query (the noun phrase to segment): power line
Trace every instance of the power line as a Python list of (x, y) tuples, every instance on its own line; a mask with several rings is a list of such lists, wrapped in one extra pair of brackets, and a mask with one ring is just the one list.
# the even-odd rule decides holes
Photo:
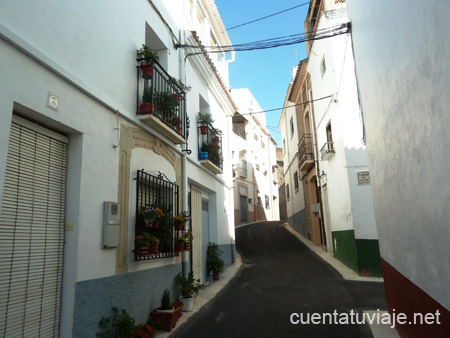
[(177, 48), (183, 48), (202, 49), (202, 51), (189, 53), (186, 55), (186, 59), (189, 56), (210, 53), (218, 53), (238, 51), (245, 51), (265, 49), (273, 48), (300, 43), (308, 41), (319, 40), (339, 35), (349, 33), (350, 31), (351, 25), (349, 22), (315, 31), (315, 34), (311, 33), (304, 33), (296, 34), (275, 38), (273, 38), (252, 42), (233, 45), (217, 46), (209, 46), (193, 45), (181, 44), (174, 46)]
[(283, 107), (266, 110), (257, 112), (241, 113), (238, 114), (241, 115), (243, 116), (246, 115), (250, 115), (264, 113), (273, 111), (280, 110), (287, 108), (293, 107), (310, 103), (332, 97), (334, 96), (334, 94), (308, 101), (303, 102), (287, 106), (283, 106)]
[(307, 2), (282, 11), (266, 16), (262, 17), (258, 19), (253, 20), (239, 25), (228, 28), (226, 28), (227, 31), (243, 26), (259, 21), (276, 15), (286, 12), (299, 7), (310, 4), (310, 2)]

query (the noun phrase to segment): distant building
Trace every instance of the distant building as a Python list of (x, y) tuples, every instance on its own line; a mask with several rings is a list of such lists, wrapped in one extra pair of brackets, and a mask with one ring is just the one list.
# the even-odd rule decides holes
[(276, 142), (267, 130), (265, 115), (256, 100), (248, 89), (234, 89), (230, 92), (239, 110), (233, 117), (233, 134), (231, 138), (232, 161), (233, 167), (235, 219), (235, 225), (264, 220), (280, 220), (279, 205), (278, 179), (276, 175), (277, 166), (276, 151)]
[(285, 186), (283, 171), (284, 164), (283, 159), (283, 149), (277, 146), (276, 150), (277, 166), (274, 170), (274, 178), (278, 183), (279, 200), (280, 220), (286, 220), (288, 219), (286, 199)]
[[(307, 46), (308, 59), (302, 60), (297, 67), (287, 92), (285, 108), (280, 119), (279, 128), (282, 132), (283, 139), (287, 205), (289, 224), (304, 236), (321, 246), (352, 269), (364, 276), (382, 276), (376, 224), (373, 206), (370, 176), (363, 141), (363, 132), (360, 122), (360, 114), (357, 92), (350, 35), (346, 34), (330, 38), (308, 41)], [(305, 30), (310, 34), (348, 22), (345, 3), (319, 0), (311, 0), (305, 24)]]

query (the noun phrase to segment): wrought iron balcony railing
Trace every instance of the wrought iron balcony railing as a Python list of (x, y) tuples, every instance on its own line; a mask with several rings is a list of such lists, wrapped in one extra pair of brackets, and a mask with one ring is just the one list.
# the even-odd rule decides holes
[(237, 135), (244, 139), (244, 140), (246, 139), (246, 135), (245, 131), (236, 125), (233, 125), (233, 132)]
[(199, 150), (199, 159), (202, 164), (206, 166), (218, 175), (223, 173), (222, 143), (222, 139), (220, 134), (212, 125), (208, 123), (204, 124), (198, 124)]
[(305, 170), (305, 171), (310, 169), (314, 164), (314, 158), (313, 143), (312, 134), (308, 133), (309, 134), (304, 134), (300, 140), (298, 146), (298, 167), (301, 171)]
[(186, 143), (187, 124), (186, 105), (185, 93), (178, 80), (170, 76), (154, 58), (136, 60), (142, 64), (137, 67), (137, 116), (141, 120), (157, 130), (177, 144)]
[(330, 157), (334, 155), (335, 151), (333, 142), (326, 142), (322, 147), (320, 151), (321, 155), (321, 159), (324, 161), (329, 159)]

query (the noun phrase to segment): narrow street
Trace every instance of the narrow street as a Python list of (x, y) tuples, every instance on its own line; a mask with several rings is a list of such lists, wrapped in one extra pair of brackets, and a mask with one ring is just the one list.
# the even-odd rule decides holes
[(208, 303), (172, 334), (173, 338), (192, 337), (200, 338), (243, 337), (353, 337), (372, 337), (369, 325), (292, 324), (290, 318), (292, 313), (303, 314), (303, 318), (314, 313), (348, 313), (352, 310), (359, 313), (364, 310), (386, 310), (383, 283), (346, 281), (333, 269), (313, 253), (278, 222), (262, 222), (236, 229), (236, 245), (243, 261), (243, 266), (234, 278), (213, 300)]

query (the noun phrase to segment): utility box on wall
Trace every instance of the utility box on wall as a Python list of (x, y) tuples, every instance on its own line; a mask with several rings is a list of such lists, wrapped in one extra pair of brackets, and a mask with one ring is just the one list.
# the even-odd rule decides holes
[(112, 248), (117, 247), (119, 243), (120, 221), (120, 215), (121, 209), (119, 203), (105, 201), (103, 207), (104, 214), (103, 219), (103, 239), (102, 244), (103, 248)]

